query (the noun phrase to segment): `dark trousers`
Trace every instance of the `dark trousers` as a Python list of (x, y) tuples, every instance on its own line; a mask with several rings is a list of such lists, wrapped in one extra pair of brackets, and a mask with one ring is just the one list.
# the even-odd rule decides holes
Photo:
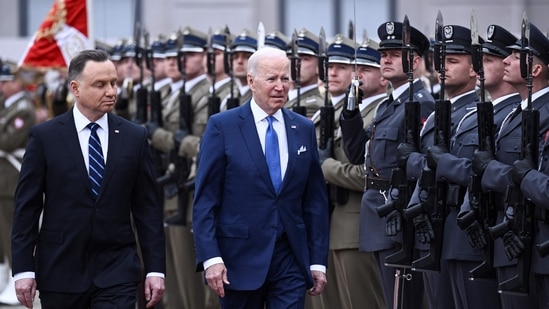
[(42, 291), (38, 292), (42, 309), (72, 309), (76, 308), (83, 309), (135, 309), (137, 298), (137, 283), (129, 283), (106, 288), (100, 288), (93, 286), (87, 291), (83, 293), (65, 293)]
[(223, 308), (230, 309), (304, 309), (306, 286), (304, 276), (300, 270), (294, 255), (287, 240), (281, 240), (276, 243), (275, 248), (265, 283), (259, 289), (250, 291), (238, 291), (225, 288), (225, 297), (219, 299)]
[(533, 274), (533, 275), (535, 279), (535, 288), (530, 285), (530, 291), (537, 290), (537, 291), (533, 292), (537, 294), (538, 302), (538, 308), (549, 308), (549, 275), (541, 274)]
[(475, 267), (478, 266), (479, 262), (454, 260), (448, 260), (448, 267), (454, 298), (455, 308), (474, 309), (479, 308), (488, 309), (492, 308), (496, 309), (501, 307), (499, 296), (497, 290), (497, 284), (496, 280), (469, 280), (469, 271)]
[(423, 272), (423, 279), (425, 290), (426, 297), (428, 304), (429, 308), (433, 309), (442, 308), (452, 308), (454, 304), (453, 296), (448, 269), (447, 260), (440, 260), (441, 266), (440, 272)]
[[(534, 308), (538, 308), (538, 300), (537, 293), (535, 276), (531, 273), (529, 284), (529, 293), (527, 296), (507, 294), (505, 293), (499, 293), (502, 306), (502, 309), (511, 309)], [(516, 265), (510, 265), (512, 266), (497, 267), (496, 270), (498, 281), (500, 283), (512, 278), (517, 275), (517, 269)], [(547, 307), (539, 307), (540, 308), (549, 308)]]

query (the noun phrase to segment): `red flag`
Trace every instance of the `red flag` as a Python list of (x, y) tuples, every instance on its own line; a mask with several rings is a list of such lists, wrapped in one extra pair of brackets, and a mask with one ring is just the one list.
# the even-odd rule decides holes
[(29, 44), (19, 63), (19, 67), (46, 68), (66, 68), (72, 57), (82, 50), (93, 48), (92, 40), (88, 36), (88, 9), (86, 0), (55, 0), (55, 2)]

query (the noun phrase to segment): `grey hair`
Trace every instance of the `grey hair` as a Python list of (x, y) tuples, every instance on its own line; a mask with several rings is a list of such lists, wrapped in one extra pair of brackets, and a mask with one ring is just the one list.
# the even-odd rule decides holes
[(258, 67), (262, 60), (268, 59), (283, 58), (289, 61), (287, 57), (286, 52), (277, 48), (269, 47), (264, 47), (259, 49), (251, 55), (248, 61), (248, 68), (247, 66), (248, 74), (252, 77), (256, 77), (258, 69)]

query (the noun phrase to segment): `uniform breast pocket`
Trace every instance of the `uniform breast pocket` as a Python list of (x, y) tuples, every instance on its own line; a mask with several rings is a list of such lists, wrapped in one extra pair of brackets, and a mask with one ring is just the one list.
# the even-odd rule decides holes
[[(458, 153), (460, 157), (471, 157), (475, 149), (477, 149), (478, 145), (478, 135), (476, 134), (466, 134), (462, 139), (457, 141), (454, 147), (458, 147)], [(457, 152), (451, 151), (455, 153)]]
[(520, 159), (521, 147), (521, 138), (519, 137), (511, 137), (513, 138), (508, 138), (504, 141), (499, 143), (502, 151), (505, 158), (499, 158), (500, 156), (498, 155), (498, 159), (504, 159), (505, 162), (513, 162), (516, 160)]
[(393, 160), (395, 156), (395, 151), (397, 146), (398, 140), (399, 132), (398, 128), (394, 127), (390, 127), (388, 128), (377, 128), (375, 134), (375, 143), (378, 143), (378, 145), (373, 147), (376, 149), (383, 149), (383, 154), (384, 160), (387, 160), (389, 155)]

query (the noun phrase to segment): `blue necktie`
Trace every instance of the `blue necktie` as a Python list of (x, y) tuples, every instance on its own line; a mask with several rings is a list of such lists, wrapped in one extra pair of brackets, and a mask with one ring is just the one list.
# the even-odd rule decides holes
[(105, 165), (102, 150), (101, 143), (96, 131), (99, 126), (97, 123), (91, 123), (87, 125), (91, 132), (89, 140), (89, 176), (91, 184), (91, 188), (95, 198), (97, 198), (101, 184), (102, 179)]
[(280, 186), (282, 182), (280, 160), (279, 148), (278, 139), (276, 132), (273, 127), (273, 120), (277, 120), (272, 116), (268, 116), (267, 119), (268, 123), (268, 127), (266, 131), (265, 144), (265, 153), (266, 161), (268, 166), (271, 179), (276, 192), (278, 193)]

